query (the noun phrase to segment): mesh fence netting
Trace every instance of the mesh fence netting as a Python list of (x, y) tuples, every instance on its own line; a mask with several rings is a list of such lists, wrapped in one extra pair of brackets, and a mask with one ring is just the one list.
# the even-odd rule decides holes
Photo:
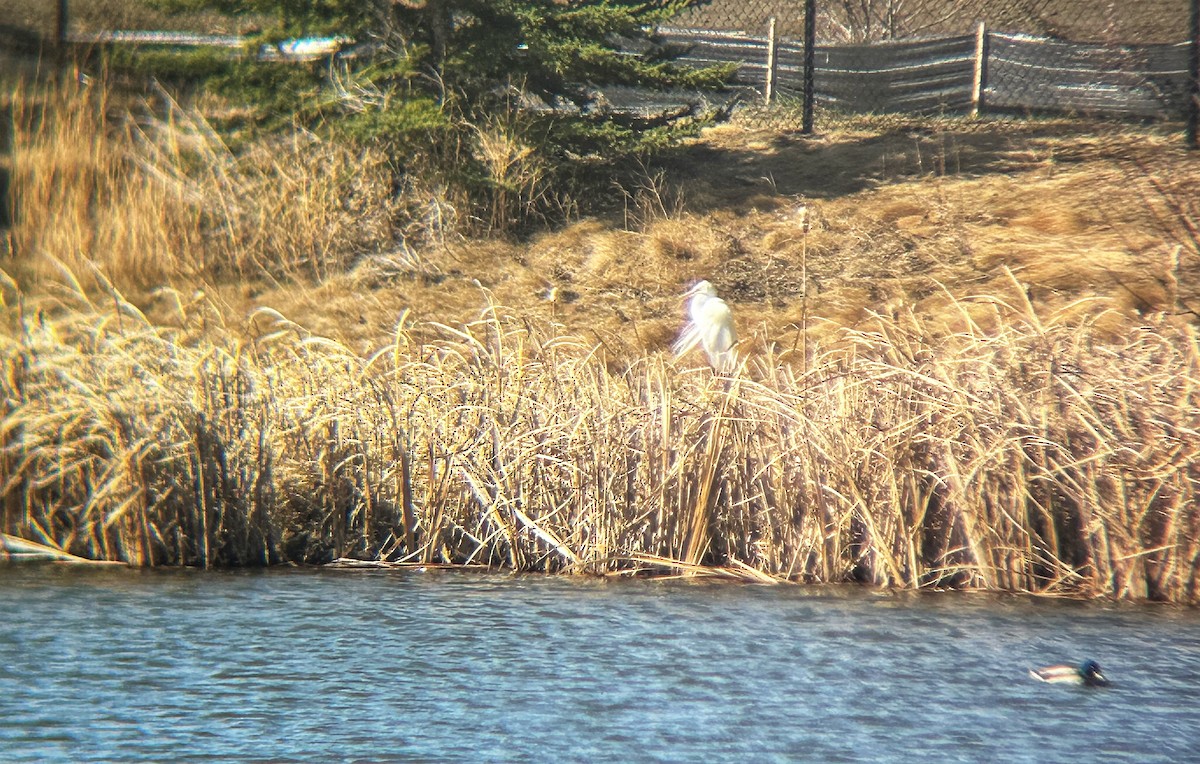
[[(983, 113), (1018, 116), (1048, 113), (1101, 118), (1184, 119), (1191, 107), (1191, 0), (1141, 0), (1137, 2), (1097, 2), (1093, 0), (816, 0), (812, 60), (812, 96), (818, 109), (844, 113)], [(686, 10), (661, 29), (663, 36), (687, 50), (686, 57), (701, 63), (738, 63), (736, 83), (761, 91), (769, 87), (773, 96), (804, 96), (805, 55), (805, 0), (710, 0)]]

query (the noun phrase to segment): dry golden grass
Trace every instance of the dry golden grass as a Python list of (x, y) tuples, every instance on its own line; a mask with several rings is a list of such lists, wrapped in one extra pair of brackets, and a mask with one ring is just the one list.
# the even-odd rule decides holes
[[(523, 242), (465, 240), (432, 197), (395, 198), (370, 158), (303, 137), (234, 156), (197, 114), (164, 100), (135, 120), (114, 115), (102, 92), (69, 88), (46, 94), (16, 93), (13, 183), (21, 214), (9, 235), (1, 356), (3, 531), (79, 554), (144, 564), (250, 564), (338, 557), (613, 573), (715, 569), (750, 580), (861, 581), (900, 587), (957, 586), (1196, 602), (1200, 531), (1197, 503), (1197, 205), (1200, 162), (1162, 131), (1111, 128), (1092, 135), (1071, 124), (861, 123), (815, 139), (735, 125), (712, 131), (626, 192), (627, 208), (616, 225), (590, 218)], [(738, 318), (745, 369), (730, 379), (666, 359), (681, 319), (681, 291), (701, 276), (715, 282)], [(525, 178), (521, 145), (498, 127), (478, 144), (510, 178)], [(428, 224), (406, 217), (399, 225), (424, 247), (394, 243), (395, 206), (414, 209), (430, 199)]]
[(129, 115), (116, 117), (106, 87), (69, 81), (62, 86), (32, 91), (19, 84), (10, 96), (14, 132), (9, 163), (17, 217), (7, 243), (23, 278), (41, 278), (47, 265), (60, 262), (82, 273), (93, 263), (110, 277), (130, 286), (153, 287), (173, 279), (322, 278), (345, 269), (352, 260), (378, 246), (391, 229), (380, 157), (354, 153), (304, 134), (235, 156), (197, 111), (181, 109), (164, 91)]
[[(466, 327), (400, 322), (389, 343), (367, 357), (264, 308), (252, 317), (250, 335), (222, 326), (212, 305), (177, 297), (178, 328), (157, 327), (113, 289), (97, 301), (78, 288), (60, 298), (74, 302), (58, 316), (21, 310), (21, 294), (10, 281), (6, 290), (8, 331), (3, 346), (4, 531), (78, 554), (143, 564), (254, 564), (339, 557), (600, 573), (716, 567), (749, 580), (858, 581), (897, 587), (958, 587), (1196, 602), (1199, 546), (1200, 353), (1195, 330), (1157, 317), (1116, 343), (1070, 313), (1039, 315), (1014, 281), (1009, 298), (955, 304), (969, 330), (939, 337), (912, 313), (878, 321), (871, 331), (844, 331), (839, 347), (807, 358), (807, 372), (777, 356), (756, 355), (736, 377), (722, 377), (648, 357), (614, 373), (601, 349), (537, 320), (514, 318), (495, 305)], [(974, 307), (991, 315), (992, 331), (967, 318)]]
[[(69, 31), (74, 32), (92, 32), (135, 29), (148, 30), (176, 30), (212, 34), (234, 34), (244, 32), (248, 26), (262, 21), (254, 17), (237, 18), (214, 12), (194, 11), (165, 11), (153, 3), (142, 0), (70, 0), (68, 6)], [(5, 26), (38, 35), (47, 40), (53, 39), (57, 19), (58, 3), (41, 0), (0, 0), (0, 18)]]
[[(465, 239), (471, 210), (411, 177), (397, 191), (376, 158), (302, 136), (233, 155), (195, 109), (182, 109), (164, 94), (124, 118), (99, 87), (70, 86), (46, 94), (17, 90), (11, 97), (17, 130), (10, 162), (22, 216), (9, 236), (15, 276), (58, 271), (50, 262), (95, 263), (150, 315), (160, 316), (150, 292), (159, 285), (202, 287), (236, 316), (264, 303), (310, 320), (313, 329), (366, 352), (402, 308), (425, 320), (463, 323), (479, 313), (476, 279), (516, 312), (558, 321), (572, 334), (625, 345), (633, 356), (667, 349), (680, 321), (679, 293), (698, 278), (708, 278), (734, 304), (741, 335), (754, 347), (791, 347), (870, 320), (872, 315), (910, 308), (926, 318), (957, 320), (946, 299), (1007, 289), (1006, 269), (1014, 271), (1040, 309), (1056, 310), (1088, 296), (1114, 309), (1103, 320), (1117, 330), (1153, 312), (1193, 313), (1197, 302), (1196, 201), (1200, 196), (1200, 159), (1182, 148), (1177, 135), (1152, 129), (1107, 126), (1088, 133), (1079, 123), (864, 120), (812, 138), (737, 124), (712, 130), (626, 190), (626, 210), (614, 223), (588, 218), (521, 242)], [(475, 152), (492, 160), (497, 174), (497, 228), (547, 188), (510, 125), (481, 130)]]
[(479, 310), (477, 279), (516, 313), (561, 322), (567, 332), (628, 350), (630, 358), (667, 350), (683, 318), (679, 296), (693, 281), (706, 277), (731, 302), (746, 346), (759, 349), (827, 341), (842, 327), (865, 327), (875, 314), (911, 309), (925, 319), (961, 329), (950, 300), (1008, 290), (1010, 269), (1040, 310), (1057, 311), (1088, 297), (1090, 312), (1110, 307), (1099, 327), (1121, 332), (1153, 312), (1192, 315), (1200, 302), (1200, 251), (1195, 244), (1196, 199), (1200, 198), (1200, 158), (1182, 148), (1178, 135), (1149, 129), (1108, 126), (1092, 132), (1070, 122), (976, 124), (947, 121), (852, 125), (814, 138), (735, 125), (713, 129), (664, 166), (664, 182), (650, 169), (645, 183), (627, 189), (630, 210), (613, 221), (585, 219), (521, 242), (477, 241), (446, 234), (418, 252), (419, 266), (381, 270), (373, 260), (324, 282), (317, 297), (293, 287), (256, 289), (251, 299), (225, 293), (229, 305), (241, 313), (264, 302), (292, 314), (311, 316), (315, 329), (368, 353), (378, 329), (407, 307), (418, 318), (454, 323), (472, 320)]

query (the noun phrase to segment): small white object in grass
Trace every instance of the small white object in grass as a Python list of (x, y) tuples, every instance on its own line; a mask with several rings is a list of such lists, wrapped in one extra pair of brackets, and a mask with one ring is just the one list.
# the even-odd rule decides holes
[(733, 349), (737, 341), (731, 310), (724, 300), (720, 298), (711, 283), (705, 280), (694, 285), (685, 295), (689, 300), (688, 309), (690, 320), (673, 347), (676, 357), (680, 357), (701, 344), (713, 369), (726, 374), (736, 369), (737, 359)]

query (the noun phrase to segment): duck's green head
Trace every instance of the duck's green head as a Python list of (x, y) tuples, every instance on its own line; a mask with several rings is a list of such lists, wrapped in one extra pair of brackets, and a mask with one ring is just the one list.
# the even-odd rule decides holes
[(1087, 660), (1081, 666), (1079, 670), (1082, 677), (1085, 683), (1093, 685), (1104, 685), (1108, 684), (1108, 680), (1104, 676), (1097, 661), (1093, 660)]

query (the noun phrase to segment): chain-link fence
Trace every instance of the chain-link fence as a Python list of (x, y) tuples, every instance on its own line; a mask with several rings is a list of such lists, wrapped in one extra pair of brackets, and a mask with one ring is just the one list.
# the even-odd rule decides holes
[[(808, 115), (814, 106), (850, 113), (906, 112), (1017, 115), (1051, 113), (1110, 118), (1188, 119), (1190, 143), (1195, 144), (1198, 0), (901, 0), (708, 0), (683, 12), (661, 30), (667, 39), (685, 48), (691, 61), (738, 63), (736, 82), (758, 88), (768, 98), (781, 94), (803, 97)], [(814, 39), (811, 52), (805, 42), (806, 32)], [(813, 10), (812, 25), (807, 25), (806, 9)]]
[[(816, 0), (816, 37), (819, 44), (869, 43), (925, 37), (950, 36), (971, 33), (980, 21), (999, 32), (1040, 36), (1081, 42), (1174, 43), (1186, 38), (1190, 0), (973, 0)], [(673, 19), (672, 26), (712, 30), (763, 33), (770, 18), (777, 19), (777, 33), (788, 38), (803, 36), (806, 0), (703, 0)]]
[[(986, 114), (1016, 116), (1045, 113), (1084, 115), (1088, 117), (1187, 120), (1189, 144), (1197, 144), (1197, 70), (1200, 66), (1200, 0), (702, 0), (663, 26), (662, 36), (686, 50), (685, 59), (698, 63), (737, 63), (736, 83), (759, 90), (768, 100), (783, 94), (803, 102), (805, 129), (812, 130), (814, 109), (844, 113)], [(171, 14), (147, 11), (143, 3), (126, 0), (78, 0), (71, 4), (71, 24), (76, 33), (116, 28), (136, 19), (133, 28), (234, 31), (218, 14)], [(0, 11), (18, 21), (17, 11), (23, 8), (29, 25), (56, 29), (54, 40), (67, 36), (65, 0), (36, 3), (0, 0)]]

